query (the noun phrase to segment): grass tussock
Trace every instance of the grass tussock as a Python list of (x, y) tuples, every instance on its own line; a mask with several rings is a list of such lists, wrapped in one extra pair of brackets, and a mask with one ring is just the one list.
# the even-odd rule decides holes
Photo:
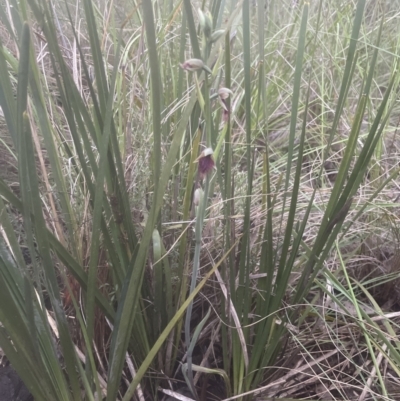
[(398, 87), (399, 14), (397, 1), (310, 2), (304, 1), (212, 1), (166, 0), (122, 2), (84, 1), (76, 3), (3, 0), (0, 11), (0, 288), (0, 347), (36, 400), (261, 400), (274, 399), (347, 400), (399, 400), (400, 262), (398, 215), (399, 208), (398, 159), (400, 153)]

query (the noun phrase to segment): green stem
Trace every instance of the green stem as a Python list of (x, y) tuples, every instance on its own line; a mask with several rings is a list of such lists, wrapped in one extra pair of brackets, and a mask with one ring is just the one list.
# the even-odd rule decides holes
[[(210, 176), (208, 174), (205, 181), (204, 194), (200, 199), (195, 226), (195, 252), (193, 262), (193, 267), (191, 283), (189, 295), (194, 291), (200, 266), (200, 256), (202, 237), (203, 226), (207, 201), (208, 197), (210, 180)], [(193, 306), (193, 300), (189, 305), (187, 309), (185, 323), (185, 342), (187, 350), (187, 368), (188, 366), (187, 374), (193, 395), (195, 396), (195, 391), (193, 381), (192, 358), (192, 352), (189, 347), (191, 342), (190, 327), (191, 318)]]

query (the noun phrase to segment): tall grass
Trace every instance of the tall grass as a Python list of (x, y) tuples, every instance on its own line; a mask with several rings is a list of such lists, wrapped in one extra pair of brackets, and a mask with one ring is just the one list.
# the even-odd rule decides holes
[[(15, 165), (0, 174), (0, 346), (36, 400), (152, 400), (170, 396), (192, 399), (268, 399), (274, 397), (321, 399), (395, 399), (400, 362), (397, 315), (398, 251), (396, 246), (397, 168), (398, 12), (392, 2), (300, 2), (155, 0), (129, 4), (83, 1), (77, 4), (5, 0), (1, 8), (0, 103), (4, 118), (0, 141), (4, 166)], [(204, 148), (211, 148), (214, 166), (202, 172)]]

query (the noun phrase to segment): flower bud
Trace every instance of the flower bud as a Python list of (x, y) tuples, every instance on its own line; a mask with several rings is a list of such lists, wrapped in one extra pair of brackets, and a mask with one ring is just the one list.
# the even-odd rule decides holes
[(198, 9), (199, 23), (202, 30), (206, 38), (209, 38), (211, 35), (213, 25), (212, 18), (211, 14), (208, 11), (204, 14), (201, 9)]
[(181, 68), (185, 70), (186, 71), (196, 71), (202, 69), (204, 66), (204, 62), (200, 59), (189, 59), (184, 62), (185, 63), (180, 64)]
[(229, 96), (233, 95), (233, 93), (230, 89), (223, 87), (218, 90), (218, 94), (221, 100), (226, 100)]
[(204, 29), (204, 27), (206, 23), (205, 15), (204, 14), (200, 8), (198, 10), (198, 14), (199, 24), (202, 29)]
[(230, 89), (226, 88), (220, 88), (218, 91), (218, 98), (221, 105), (223, 109), (223, 121), (226, 122), (229, 120), (230, 112), (230, 110), (226, 101), (233, 93)]
[(194, 193), (193, 199), (193, 203), (196, 207), (199, 206), (201, 200), (203, 196), (203, 190), (201, 188), (197, 188)]
[(223, 34), (224, 36), (225, 30), (218, 30), (213, 32), (210, 38), (210, 42), (213, 43), (217, 41)]
[(180, 64), (180, 67), (186, 71), (188, 71), (193, 72), (202, 69), (207, 72), (207, 73), (212, 74), (212, 72), (208, 66), (200, 59), (189, 59), (184, 62), (185, 63)]

